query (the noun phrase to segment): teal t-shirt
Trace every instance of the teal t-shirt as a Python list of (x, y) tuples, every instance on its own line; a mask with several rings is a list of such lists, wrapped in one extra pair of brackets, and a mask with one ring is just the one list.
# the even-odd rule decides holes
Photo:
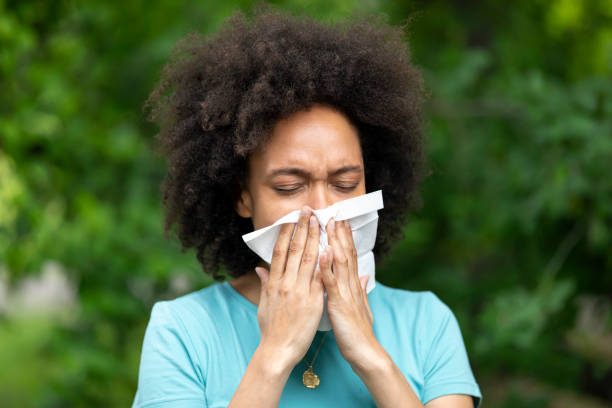
[[(132, 407), (203, 408), (215, 408), (228, 406), (260, 341), (260, 332), (257, 320), (257, 307), (238, 292), (227, 282), (221, 282), (169, 301), (159, 301), (154, 304), (144, 338), (139, 371), (138, 387)], [(373, 327), (376, 337), (406, 378), (423, 404), (437, 397), (449, 394), (468, 394), (474, 397), (475, 406), (480, 404), (481, 394), (472, 372), (458, 323), (452, 311), (431, 292), (416, 292), (388, 287), (377, 281), (368, 297), (374, 320)], [(375, 402), (362, 381), (341, 356), (331, 330), (323, 344), (313, 367), (320, 380), (320, 385), (315, 389), (306, 388), (302, 382), (302, 375), (307, 366), (303, 360), (292, 370), (281, 396), (279, 407), (376, 407)], [(311, 362), (324, 332), (318, 330), (305, 358)]]

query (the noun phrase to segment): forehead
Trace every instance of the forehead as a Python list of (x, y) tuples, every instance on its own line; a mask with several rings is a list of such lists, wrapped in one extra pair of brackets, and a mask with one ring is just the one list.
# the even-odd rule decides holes
[(270, 137), (263, 149), (253, 155), (254, 163), (266, 171), (282, 166), (298, 166), (317, 171), (331, 170), (341, 166), (350, 165), (362, 165), (362, 156), (357, 129), (344, 114), (330, 107), (318, 105), (314, 105), (311, 109), (297, 112), (281, 120), (275, 124)]

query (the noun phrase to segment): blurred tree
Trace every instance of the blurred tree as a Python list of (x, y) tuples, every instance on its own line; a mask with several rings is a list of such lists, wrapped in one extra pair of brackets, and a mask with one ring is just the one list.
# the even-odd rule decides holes
[[(548, 395), (563, 387), (582, 405), (611, 402), (609, 347), (602, 341), (612, 334), (612, 319), (603, 312), (612, 303), (612, 182), (610, 166), (612, 151), (612, 3), (605, 0), (569, 0), (504, 2), (491, 0), (475, 3), (450, 1), (404, 2), (297, 1), (274, 1), (284, 9), (332, 21), (354, 10), (387, 12), (393, 25), (412, 20), (407, 35), (415, 61), (422, 67), (431, 95), (427, 108), (428, 152), (433, 173), (423, 186), (424, 207), (405, 228), (406, 236), (376, 277), (390, 286), (436, 292), (457, 314), (476, 373), (490, 406), (531, 406), (551, 406), (558, 400), (528, 393), (494, 393), (498, 383), (527, 377), (546, 387)], [(159, 188), (165, 166), (151, 151), (154, 128), (142, 120), (141, 107), (174, 43), (190, 31), (213, 32), (236, 7), (248, 11), (252, 2), (177, 2), (128, 0), (119, 3), (59, 1), (0, 1), (0, 172), (0, 366), (17, 368), (0, 373), (0, 397), (10, 406), (129, 406), (135, 390), (142, 337), (152, 303), (209, 285), (212, 279), (202, 273), (192, 253), (181, 254), (178, 242), (163, 240)], [(26, 277), (43, 280), (48, 260), (54, 260), (79, 291), (75, 302), (65, 314), (15, 313), (16, 296)], [(604, 307), (590, 308), (577, 300), (593, 298)]]

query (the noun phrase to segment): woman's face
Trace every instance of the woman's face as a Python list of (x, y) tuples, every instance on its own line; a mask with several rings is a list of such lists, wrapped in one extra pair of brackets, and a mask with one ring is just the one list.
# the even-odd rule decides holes
[(365, 180), (362, 155), (357, 130), (342, 113), (323, 105), (314, 105), (311, 109), (298, 112), (278, 122), (273, 129), (270, 139), (264, 148), (250, 155), (248, 161), (248, 181), (236, 205), (236, 209), (240, 216), (252, 219), (255, 230), (270, 225), (283, 216), (306, 205), (314, 209), (321, 209), (339, 201), (365, 194)]

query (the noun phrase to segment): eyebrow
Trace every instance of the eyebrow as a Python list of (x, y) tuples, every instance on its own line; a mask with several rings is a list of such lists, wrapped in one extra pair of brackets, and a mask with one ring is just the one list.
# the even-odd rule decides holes
[[(273, 170), (266, 177), (271, 178), (280, 175), (294, 175), (306, 178), (310, 175), (310, 173), (300, 168), (292, 167), (286, 167)], [(329, 173), (330, 176), (337, 176), (344, 173), (353, 172), (362, 172), (362, 166), (343, 166)]]

